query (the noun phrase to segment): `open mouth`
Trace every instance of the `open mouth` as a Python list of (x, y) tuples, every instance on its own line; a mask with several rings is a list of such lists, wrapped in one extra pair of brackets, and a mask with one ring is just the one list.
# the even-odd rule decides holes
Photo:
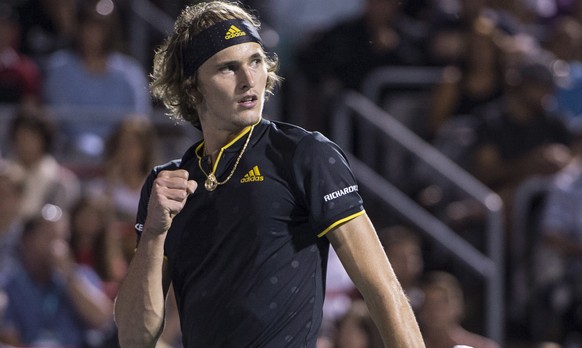
[(254, 95), (250, 96), (246, 96), (239, 101), (239, 103), (248, 103), (253, 102), (257, 100), (257, 97)]
[(258, 97), (255, 95), (248, 95), (250, 96), (246, 96), (240, 99), (238, 103), (241, 107), (248, 109), (250, 109), (254, 108), (257, 104)]

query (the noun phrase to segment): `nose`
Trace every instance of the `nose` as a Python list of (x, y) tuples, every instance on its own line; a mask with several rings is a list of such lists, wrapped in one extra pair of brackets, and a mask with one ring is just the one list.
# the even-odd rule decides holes
[(246, 90), (254, 87), (255, 85), (254, 72), (250, 67), (243, 67), (240, 71), (240, 85), (243, 90)]

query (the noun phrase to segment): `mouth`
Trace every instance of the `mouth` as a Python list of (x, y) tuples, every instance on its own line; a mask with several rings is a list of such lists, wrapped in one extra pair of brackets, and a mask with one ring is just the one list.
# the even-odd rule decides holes
[(258, 100), (258, 97), (255, 95), (249, 95), (245, 96), (238, 101), (238, 104), (248, 108), (253, 107), (255, 106)]

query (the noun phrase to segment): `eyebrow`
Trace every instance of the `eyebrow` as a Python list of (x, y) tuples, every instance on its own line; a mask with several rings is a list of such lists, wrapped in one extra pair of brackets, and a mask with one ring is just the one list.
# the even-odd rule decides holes
[[(232, 65), (236, 65), (240, 64), (240, 60), (230, 60), (226, 61), (220, 61), (216, 63), (217, 68), (218, 67), (222, 67)], [(265, 54), (260, 52), (257, 52), (248, 57), (248, 59), (252, 60), (253, 59), (260, 58), (264, 59), (266, 56)]]

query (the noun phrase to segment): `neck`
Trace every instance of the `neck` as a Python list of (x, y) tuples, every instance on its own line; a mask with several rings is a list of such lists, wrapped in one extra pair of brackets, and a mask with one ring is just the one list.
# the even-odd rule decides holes
[(107, 66), (106, 60), (107, 62), (107, 60), (105, 55), (101, 55), (94, 54), (90, 55), (84, 55), (83, 58), (84, 64), (88, 71), (95, 73), (100, 73), (105, 71)]
[[(246, 135), (246, 139), (243, 146), (241, 148), (233, 166), (232, 169), (228, 175), (224, 180), (218, 180), (215, 175), (214, 170), (216, 169), (216, 165), (212, 166), (212, 157), (210, 158), (211, 162), (207, 164), (213, 169), (208, 173), (205, 172), (202, 166), (202, 157), (199, 158), (198, 164), (201, 171), (205, 174), (206, 178), (204, 186), (209, 191), (213, 191), (220, 185), (222, 185), (229, 181), (236, 169), (248, 145), (251, 138), (254, 126), (247, 126), (248, 132), (243, 131), (239, 132), (237, 136), (231, 139), (229, 144), (224, 146), (228, 146), (231, 143), (238, 140), (241, 137)], [(216, 156), (215, 152), (213, 156)]]
[(237, 128), (234, 130), (220, 130), (212, 128), (203, 128), (204, 146), (204, 155), (209, 156), (213, 162), (215, 161), (217, 156), (221, 149), (238, 137), (242, 133), (246, 130), (252, 126), (242, 126), (241, 128)]
[(20, 164), (24, 167), (28, 169), (31, 169), (37, 166), (43, 160), (44, 156), (44, 154), (40, 153), (41, 154), (37, 154), (26, 156), (22, 156), (18, 159)]
[(244, 128), (231, 132), (204, 132), (204, 135), (205, 155), (214, 156), (218, 153), (220, 149), (232, 141), (238, 135), (245, 129)]

